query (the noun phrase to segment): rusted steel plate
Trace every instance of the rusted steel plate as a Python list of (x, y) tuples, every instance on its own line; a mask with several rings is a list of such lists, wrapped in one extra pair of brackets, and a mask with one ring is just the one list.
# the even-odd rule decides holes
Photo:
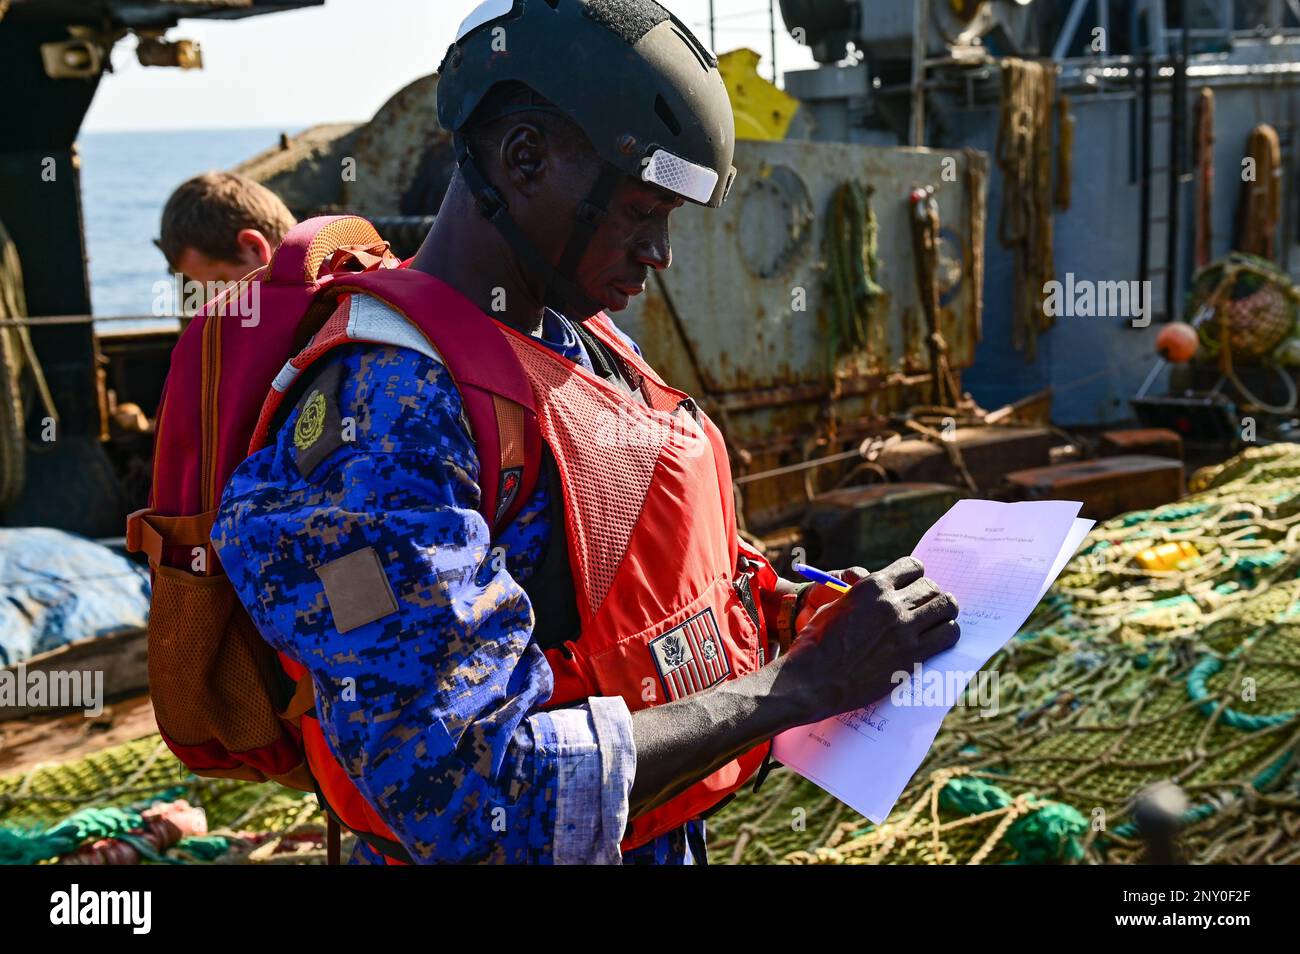
[[(866, 436), (888, 426), (890, 414), (929, 397), (928, 333), (916, 286), (908, 196), (916, 186), (935, 186), (943, 230), (941, 330), (956, 369), (970, 365), (978, 337), (978, 310), (972, 292), (965, 154), (798, 141), (744, 142), (737, 143), (738, 181), (721, 211), (686, 206), (673, 215), (673, 266), (648, 284), (648, 291), (614, 319), (639, 341), (649, 360), (668, 380), (696, 395), (726, 433), (737, 473), (758, 473), (851, 450)], [(872, 202), (878, 224), (881, 295), (869, 330), (870, 350), (857, 355), (833, 354), (823, 309), (824, 243), (831, 194), (849, 178), (874, 187)], [(799, 518), (810, 495), (836, 486), (854, 467), (852, 462), (751, 482), (744, 487), (743, 512), (756, 528)]]
[(344, 207), (362, 210), (367, 216), (427, 215), (435, 213), (454, 171), (454, 157), (450, 136), (436, 123), (438, 75), (430, 74), (412, 82), (392, 96), (361, 131), (355, 145), (355, 176), (343, 179), (342, 200)]
[[(973, 359), (976, 331), (968, 298), (970, 262), (962, 261), (962, 237), (968, 229), (963, 154), (928, 150), (893, 149), (834, 143), (741, 141), (737, 145), (738, 180), (726, 205), (717, 211), (687, 205), (673, 216), (673, 266), (663, 274), (663, 291), (652, 282), (647, 295), (616, 317), (620, 324), (643, 342), (653, 361), (676, 380), (688, 381), (702, 373), (708, 392), (729, 393), (828, 382), (827, 331), (821, 314), (824, 240), (828, 206), (834, 189), (851, 178), (874, 187), (873, 207), (879, 224), (880, 283), (886, 291), (876, 313), (872, 352), (843, 360), (839, 374), (844, 383), (890, 371), (927, 371), (926, 329), (915, 285), (908, 195), (916, 186), (936, 186), (946, 250), (954, 259), (941, 269), (952, 286), (945, 298), (942, 329), (954, 366), (968, 366)], [(806, 238), (792, 237), (781, 230), (803, 226), (805, 203), (813, 211)], [(669, 302), (676, 307), (682, 329), (672, 319)], [(795, 306), (801, 289), (806, 296), (806, 308)], [(947, 168), (954, 181), (945, 181), (945, 158), (952, 159)]]

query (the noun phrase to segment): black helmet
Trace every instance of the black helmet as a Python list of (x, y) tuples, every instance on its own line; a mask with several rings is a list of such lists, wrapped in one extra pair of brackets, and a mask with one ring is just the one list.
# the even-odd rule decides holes
[[(655, 184), (696, 204), (721, 207), (734, 181), (735, 120), (716, 58), (678, 19), (653, 0), (484, 0), (463, 22), (439, 69), (438, 118), (442, 127), (453, 133), (460, 167), (484, 215), (493, 220), (524, 259), (544, 276), (559, 302), (575, 303), (572, 273), (600, 219), (611, 194), (625, 175)], [(504, 198), (485, 180), (463, 132), (492, 88), (502, 83), (518, 83), (537, 93), (581, 128), (607, 166), (591, 195), (575, 209), (576, 228), (557, 270), (552, 268), (519, 232), (505, 212)], [(478, 122), (496, 116), (476, 116)]]

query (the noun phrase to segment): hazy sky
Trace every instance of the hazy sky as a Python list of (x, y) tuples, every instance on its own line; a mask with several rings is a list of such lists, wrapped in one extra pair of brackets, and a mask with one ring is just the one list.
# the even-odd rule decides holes
[[(262, 127), (269, 126), (295, 130), (321, 122), (366, 120), (404, 84), (436, 69), (462, 18), (477, 5), (477, 0), (326, 0), (324, 6), (236, 21), (183, 20), (168, 36), (199, 41), (206, 65), (201, 71), (141, 67), (135, 57), (133, 37), (118, 43), (113, 58), (115, 72), (104, 76), (83, 128), (87, 131)], [(759, 71), (770, 77), (767, 0), (714, 0), (719, 52), (746, 45), (764, 54)], [(778, 69), (782, 71), (814, 66), (811, 53), (793, 40), (783, 28), (777, 6)], [(708, 0), (668, 0), (665, 4), (708, 44)]]

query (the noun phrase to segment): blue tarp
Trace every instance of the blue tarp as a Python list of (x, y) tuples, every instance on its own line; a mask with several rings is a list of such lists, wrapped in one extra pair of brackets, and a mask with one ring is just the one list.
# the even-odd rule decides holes
[(148, 571), (107, 548), (83, 537), (50, 528), (0, 528), (0, 666), (15, 663), (74, 641), (147, 625), (150, 590)]

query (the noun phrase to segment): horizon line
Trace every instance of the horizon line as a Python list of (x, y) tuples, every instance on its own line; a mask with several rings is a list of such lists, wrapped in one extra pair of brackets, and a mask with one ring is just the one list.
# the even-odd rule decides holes
[(78, 131), (78, 137), (85, 135), (176, 132), (222, 132), (267, 131), (284, 132), (294, 135), (316, 126), (327, 125), (362, 125), (370, 120), (344, 120), (303, 123), (299, 120), (292, 123), (281, 124), (275, 123), (259, 123), (255, 125), (181, 126), (84, 128)]

